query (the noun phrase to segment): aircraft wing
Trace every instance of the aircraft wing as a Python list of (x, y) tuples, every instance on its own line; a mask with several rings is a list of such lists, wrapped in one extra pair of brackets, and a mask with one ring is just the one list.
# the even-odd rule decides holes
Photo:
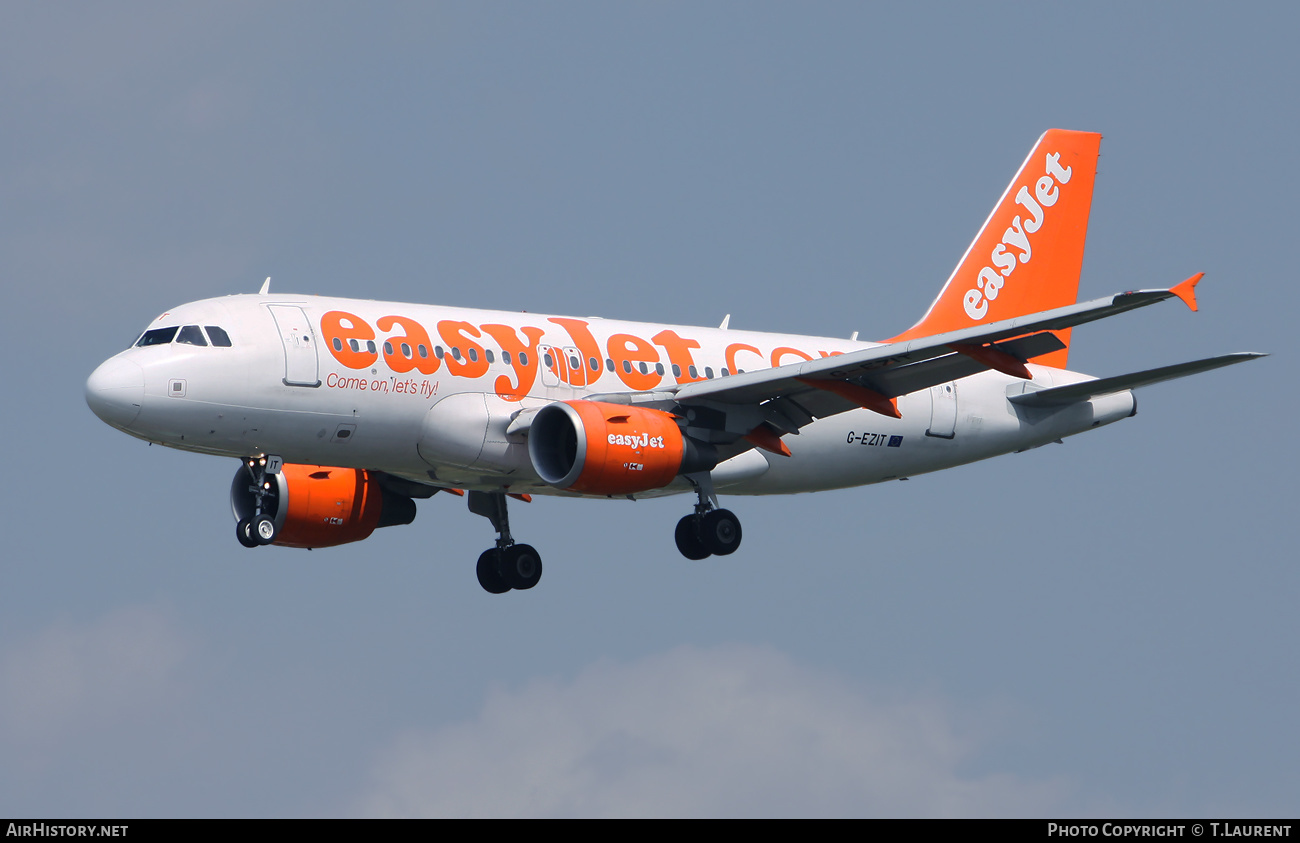
[[(1023, 361), (1064, 347), (1051, 332), (1111, 316), (1191, 293), (1183, 289), (1190, 279), (1168, 290), (1137, 290), (1012, 319), (823, 358), (680, 386), (675, 396), (680, 406), (717, 402), (729, 405), (746, 405), (790, 399), (817, 407), (807, 407), (815, 419), (861, 406), (874, 393), (885, 400), (992, 368), (1006, 371), (1023, 367)], [(838, 401), (827, 401), (828, 394)]]
[[(1176, 297), (1196, 309), (1192, 288), (1201, 278), (1199, 274), (1169, 289), (1133, 291), (965, 329), (876, 346), (855, 352), (687, 384), (678, 388), (672, 398), (679, 408), (697, 408), (703, 425), (743, 436), (766, 421), (778, 434), (791, 433), (819, 418), (862, 407), (896, 417), (895, 397), (991, 369), (1028, 378), (1023, 361), (1064, 347), (1052, 333)], [(710, 409), (734, 417), (708, 422)]]

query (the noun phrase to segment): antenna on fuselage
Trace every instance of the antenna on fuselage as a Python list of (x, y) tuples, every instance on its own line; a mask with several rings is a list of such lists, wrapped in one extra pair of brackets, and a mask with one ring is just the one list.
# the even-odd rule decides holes
[(258, 295), (267, 295), (269, 291), (269, 286), (272, 278), (268, 276), (262, 285), (259, 291)]
[(857, 341), (859, 332), (858, 331), (854, 331), (850, 337), (850, 341)]
[(730, 314), (727, 314), (722, 321), (719, 327), (721, 329), (728, 329), (729, 324)]

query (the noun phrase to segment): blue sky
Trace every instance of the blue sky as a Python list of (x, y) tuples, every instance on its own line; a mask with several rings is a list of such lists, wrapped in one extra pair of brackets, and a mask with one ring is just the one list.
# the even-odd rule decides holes
[[(41, 816), (556, 815), (1294, 815), (1300, 790), (1294, 551), (1296, 440), (1281, 423), (1297, 417), (1292, 249), (1296, 218), (1296, 11), (1287, 4), (947, 4), (889, 7), (866, 4), (126, 4), (107, 6), (3, 5), (0, 17), (0, 265), (10, 441), (0, 593), (0, 814)], [(1081, 297), (1170, 284), (1203, 270), (1199, 314), (1171, 303), (1075, 330), (1070, 366), (1100, 376), (1233, 351), (1269, 351), (1270, 359), (1140, 391), (1137, 418), (1055, 446), (893, 484), (823, 494), (726, 501), (745, 523), (745, 544), (736, 556), (689, 564), (671, 544), (686, 498), (628, 503), (543, 500), (511, 509), (515, 535), (540, 548), (548, 567), (539, 588), (495, 599), (478, 589), (472, 565), (492, 533), (458, 498), (422, 501), (416, 523), (329, 551), (245, 550), (236, 543), (226, 497), (235, 462), (148, 447), (101, 424), (83, 404), (83, 379), (159, 313), (181, 302), (256, 289), (268, 274), (279, 290), (708, 325), (867, 338), (892, 336), (922, 314), (1035, 139), (1053, 125), (1104, 133)]]

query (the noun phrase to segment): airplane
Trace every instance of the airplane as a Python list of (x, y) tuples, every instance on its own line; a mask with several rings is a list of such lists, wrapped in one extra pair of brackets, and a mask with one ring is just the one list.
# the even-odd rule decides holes
[(718, 496), (790, 494), (882, 483), (1044, 445), (1135, 415), (1135, 388), (1266, 356), (1240, 352), (1099, 379), (1066, 369), (1072, 328), (1175, 297), (1195, 311), (1199, 273), (1167, 289), (1135, 290), (1080, 303), (1077, 296), (1101, 135), (1052, 128), (1038, 140), (927, 312), (913, 327), (883, 342), (767, 333), (708, 328), (286, 294), (236, 295), (184, 304), (157, 317), (128, 349), (102, 363), (86, 381), (86, 401), (104, 423), (150, 443), (241, 460), (229, 492), (238, 541), (245, 546), (329, 547), (365, 539), (380, 527), (412, 523), (418, 501), (442, 492), (466, 497), (470, 512), (488, 518), (498, 538), (475, 566), (479, 584), (492, 594), (531, 589), (542, 576), (541, 556), (511, 534), (506, 503), (537, 495), (626, 499), (693, 493), (697, 503), (675, 526), (675, 545), (689, 560), (733, 554), (742, 542), (741, 523)]

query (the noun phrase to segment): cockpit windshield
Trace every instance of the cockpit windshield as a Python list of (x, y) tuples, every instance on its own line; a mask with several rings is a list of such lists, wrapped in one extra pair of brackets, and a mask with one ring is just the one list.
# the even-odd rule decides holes
[(136, 343), (136, 347), (143, 347), (155, 345), (162, 345), (171, 343), (179, 328), (173, 325), (173, 327), (153, 329), (145, 332)]
[(176, 343), (188, 344), (198, 346), (207, 346), (207, 342), (201, 329), (196, 325), (191, 325), (181, 328), (176, 339)]
[(140, 347), (169, 344), (173, 342), (204, 347), (208, 346), (210, 341), (211, 346), (228, 348), (232, 346), (231, 339), (225, 330), (217, 326), (208, 326), (189, 325), (182, 327), (177, 326), (147, 330), (134, 345)]

